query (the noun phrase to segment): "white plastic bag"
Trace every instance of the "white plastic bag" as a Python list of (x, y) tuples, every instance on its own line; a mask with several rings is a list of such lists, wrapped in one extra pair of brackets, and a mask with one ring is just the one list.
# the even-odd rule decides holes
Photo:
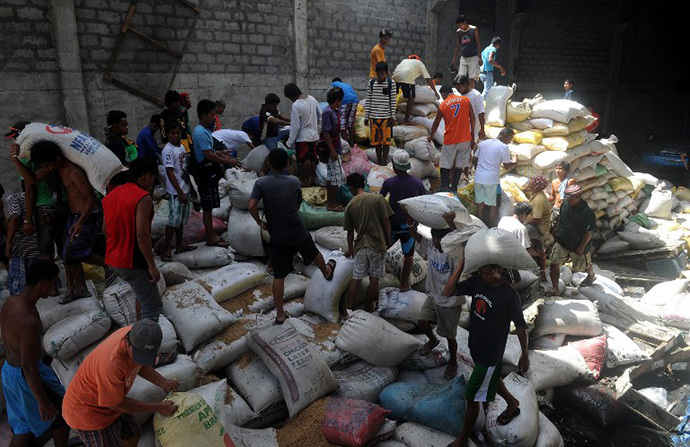
[(485, 124), (491, 126), (505, 126), (506, 120), (507, 104), (514, 92), (514, 88), (507, 86), (502, 86), (498, 85), (490, 89), (486, 97), (485, 118)]
[(452, 211), (455, 215), (454, 221), (457, 227), (472, 223), (472, 219), (470, 213), (454, 195), (446, 193), (438, 193), (433, 195), (427, 195), (408, 198), (399, 202), (405, 209), (412, 219), (433, 229), (445, 229), (449, 227), (443, 216), (447, 213)]
[(63, 359), (71, 358), (84, 348), (105, 336), (110, 328), (111, 324), (111, 320), (105, 312), (101, 311), (92, 311), (83, 314), (70, 317), (52, 326), (45, 334), (43, 338), (43, 346), (47, 354), (54, 358)]

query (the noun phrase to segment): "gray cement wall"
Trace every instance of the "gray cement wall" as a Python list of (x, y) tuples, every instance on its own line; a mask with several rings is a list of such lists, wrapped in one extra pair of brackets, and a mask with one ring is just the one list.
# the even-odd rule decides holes
[[(284, 84), (301, 79), (303, 88), (322, 102), (331, 79), (337, 75), (363, 91), (368, 73), (370, 48), (378, 41), (378, 31), (385, 26), (393, 29), (394, 37), (387, 52), (388, 61), (394, 65), (410, 52), (424, 56), (427, 13), (424, 2), (401, 0), (299, 0), (306, 8), (306, 15), (297, 28), (306, 31), (306, 42), (297, 42), (301, 52), (296, 53), (294, 0), (195, 0), (201, 11), (173, 85), (174, 90), (190, 92), (194, 105), (201, 98), (224, 99), (229, 106), (222, 118), (224, 126), (238, 128), (245, 119), (257, 113), (265, 95), (272, 91), (281, 95)], [(4, 128), (18, 119), (67, 123), (62, 107), (55, 42), (51, 30), (51, 0), (3, 0), (0, 6), (0, 80), (0, 100), (6, 107), (0, 107), (0, 127)], [(162, 108), (103, 79), (103, 75), (116, 43), (130, 4), (127, 0), (74, 0), (76, 29), (88, 117), (88, 131), (99, 140), (104, 138), (105, 115), (108, 110), (119, 109), (128, 113), (131, 139), (135, 137), (151, 116)], [(112, 75), (162, 99), (170, 81), (176, 60), (130, 32), (124, 39)], [(196, 15), (190, 9), (173, 0), (141, 0), (132, 21), (132, 26), (179, 52)], [(0, 141), (0, 181), (8, 191), (15, 191), (19, 186), (7, 158), (9, 140)], [(282, 110), (289, 111), (288, 100), (283, 98)], [(189, 114), (194, 125), (196, 118), (193, 112)]]

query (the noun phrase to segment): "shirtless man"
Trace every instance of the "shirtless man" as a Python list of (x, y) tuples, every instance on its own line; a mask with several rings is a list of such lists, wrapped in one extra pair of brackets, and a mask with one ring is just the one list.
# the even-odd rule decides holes
[(104, 265), (103, 259), (93, 253), (93, 238), (99, 227), (99, 219), (97, 199), (84, 170), (64, 157), (59, 146), (51, 141), (40, 141), (31, 148), (31, 161), (36, 165), (50, 172), (58, 171), (67, 194), (70, 211), (67, 221), (66, 236), (63, 252), (61, 256), (68, 272), (68, 293), (60, 303), (65, 304), (90, 295), (86, 287), (84, 272), (81, 262), (86, 262), (98, 265)]
[(59, 268), (51, 261), (38, 260), (28, 267), (26, 274), (26, 286), (21, 294), (10, 297), (0, 310), (0, 328), (8, 357), (2, 367), (2, 385), (5, 398), (9, 422), (14, 434), (9, 447), (28, 446), (51, 430), (55, 447), (67, 447), (69, 428), (59, 413), (65, 391), (52, 369), (41, 361), (42, 350), (41, 341), (42, 324), (36, 306), (37, 300), (48, 297), (53, 291), (59, 274)]

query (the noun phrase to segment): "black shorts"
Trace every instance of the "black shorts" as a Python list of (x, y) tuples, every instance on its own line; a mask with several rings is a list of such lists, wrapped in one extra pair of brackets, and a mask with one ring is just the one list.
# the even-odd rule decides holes
[(317, 163), (319, 160), (317, 152), (317, 142), (315, 141), (313, 142), (296, 142), (296, 157), (298, 162), (301, 163), (308, 161), (315, 163)]
[(401, 89), (402, 91), (404, 99), (405, 98), (413, 98), (416, 96), (415, 89), (415, 84), (411, 84), (399, 83), (398, 82), (397, 87), (398, 93)]
[(310, 234), (308, 234), (304, 240), (296, 244), (284, 245), (275, 244), (272, 240), (270, 244), (270, 250), (273, 263), (274, 278), (279, 279), (284, 278), (293, 271), (294, 267), (293, 263), (294, 257), (298, 252), (301, 256), (305, 265), (310, 265), (317, 256), (319, 252)]
[(197, 182), (198, 186), (198, 192), (201, 206), (202, 210), (209, 211), (220, 207), (220, 200), (218, 188), (218, 183), (201, 183)]
[(404, 256), (410, 256), (414, 255), (415, 242), (414, 238), (410, 234), (409, 225), (405, 224), (397, 225), (393, 224), (392, 227), (392, 243), (394, 244), (400, 239), (402, 249)]

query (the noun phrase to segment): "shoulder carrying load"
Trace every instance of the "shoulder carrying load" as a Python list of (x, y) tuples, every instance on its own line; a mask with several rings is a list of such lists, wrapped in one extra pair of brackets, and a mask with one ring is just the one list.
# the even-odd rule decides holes
[(448, 229), (448, 224), (442, 216), (451, 211), (456, 215), (454, 221), (457, 227), (473, 223), (468, 211), (454, 195), (447, 193), (438, 193), (433, 195), (427, 195), (414, 197), (402, 200), (399, 203), (404, 206), (407, 213), (416, 221), (433, 229)]
[(514, 93), (515, 85), (511, 87), (507, 86), (495, 86), (490, 90), (486, 97), (485, 120), (485, 124), (492, 126), (497, 126), (502, 127), (506, 125), (507, 105), (510, 98)]
[(401, 331), (383, 319), (360, 310), (354, 312), (342, 327), (335, 341), (338, 348), (350, 353), (374, 365), (391, 367), (400, 363), (423, 344), (413, 336)]
[(463, 276), (467, 276), (484, 266), (493, 264), (501, 266), (505, 268), (521, 270), (534, 270), (538, 269), (537, 265), (517, 239), (508, 231), (496, 228), (484, 229), (478, 231), (468, 239), (465, 249), (465, 264)]
[(57, 143), (66, 159), (74, 163), (84, 170), (91, 186), (101, 194), (105, 194), (108, 185), (113, 176), (127, 169), (120, 162), (116, 155), (104, 145), (86, 133), (68, 127), (39, 123), (29, 123), (21, 132), (17, 139), (20, 149), (19, 157), (23, 159), (30, 159), (30, 149), (36, 143), (42, 140), (46, 140)]
[(333, 376), (326, 362), (313, 345), (296, 330), (289, 320), (282, 325), (278, 325), (265, 329), (251, 332), (247, 340), (248, 345), (261, 359), (270, 371), (279, 379), (283, 396), (287, 404), (291, 419), (314, 401), (337, 389), (338, 385)]

